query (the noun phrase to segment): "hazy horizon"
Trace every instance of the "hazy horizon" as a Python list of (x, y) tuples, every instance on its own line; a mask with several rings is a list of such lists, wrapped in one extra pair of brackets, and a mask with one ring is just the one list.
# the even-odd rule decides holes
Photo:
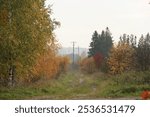
[(76, 42), (75, 46), (77, 47), (79, 46), (88, 48), (91, 41), (91, 38), (94, 31), (97, 30), (99, 33), (107, 27), (109, 27), (113, 37), (113, 40), (116, 42), (122, 34), (126, 33), (127, 34), (133, 34), (137, 36), (139, 38), (142, 34), (146, 35), (150, 30), (150, 21), (149, 23), (150, 15), (150, 7), (149, 0), (97, 0), (47, 0), (46, 5), (50, 4), (54, 6), (52, 6), (53, 13), (53, 17), (57, 20), (61, 22), (61, 27), (55, 30), (56, 37), (60, 44), (64, 47), (71, 47), (72, 45), (72, 41)]

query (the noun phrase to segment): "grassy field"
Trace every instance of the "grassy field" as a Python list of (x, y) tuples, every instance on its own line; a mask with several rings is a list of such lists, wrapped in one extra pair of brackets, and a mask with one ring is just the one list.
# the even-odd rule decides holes
[(42, 81), (39, 81), (33, 84), (29, 84), (28, 86), (18, 86), (11, 88), (7, 88), (1, 87), (0, 90), (0, 99), (140, 99), (140, 95), (143, 90), (150, 90), (149, 82), (144, 80), (149, 79), (150, 75), (149, 72), (145, 73), (128, 73), (116, 76), (112, 76), (101, 73), (88, 74), (84, 74), (76, 71), (77, 72), (69, 72), (65, 74), (62, 74), (58, 79), (54, 79)]

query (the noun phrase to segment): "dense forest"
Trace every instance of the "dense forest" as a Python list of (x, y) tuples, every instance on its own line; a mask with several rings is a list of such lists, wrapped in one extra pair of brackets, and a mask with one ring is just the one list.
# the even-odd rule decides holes
[[(88, 56), (78, 55), (78, 60), (74, 63), (66, 56), (62, 56), (58, 54), (58, 49), (60, 48), (60, 44), (56, 39), (54, 32), (55, 29), (60, 26), (60, 22), (51, 18), (52, 14), (52, 10), (51, 6), (47, 8), (45, 5), (45, 0), (7, 0), (0, 0), (0, 88), (0, 99), (20, 99), (31, 98), (35, 96), (44, 96), (42, 95), (55, 96), (50, 98), (54, 99), (79, 98), (84, 97), (84, 99), (94, 98), (123, 97), (138, 97), (144, 91), (142, 94), (142, 98), (146, 99), (150, 96), (148, 92), (150, 89), (149, 85), (150, 83), (150, 34), (148, 33), (144, 35), (142, 34), (140, 38), (132, 34), (123, 34), (120, 38), (118, 42), (114, 42), (115, 39), (111, 36), (113, 35), (108, 27), (100, 33), (98, 31), (94, 31), (89, 46)], [(19, 95), (18, 91), (27, 95)]]

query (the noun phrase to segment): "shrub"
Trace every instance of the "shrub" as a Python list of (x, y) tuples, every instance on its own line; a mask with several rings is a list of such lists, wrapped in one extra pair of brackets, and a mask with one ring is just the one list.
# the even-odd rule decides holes
[(69, 58), (65, 56), (61, 57), (63, 56), (58, 56), (54, 53), (49, 51), (50, 52), (45, 53), (45, 54), (40, 56), (38, 59), (36, 64), (32, 70), (32, 78), (28, 79), (32, 82), (32, 81), (36, 81), (37, 78), (37, 80), (40, 79), (46, 79), (57, 78), (61, 73), (65, 73), (67, 70), (67, 69), (69, 62)]
[(94, 57), (89, 57), (91, 58), (86, 58), (81, 61), (80, 64), (80, 68), (81, 70), (86, 72), (89, 73), (94, 73), (96, 71), (96, 67), (95, 62), (93, 58)]
[(113, 77), (114, 81), (118, 84), (127, 85), (131, 84), (142, 85), (149, 85), (150, 83), (150, 72), (149, 71), (141, 72), (143, 71), (139, 72), (132, 71), (130, 72), (125, 72), (121, 74), (117, 75)]
[(141, 98), (144, 100), (148, 100), (146, 99), (150, 98), (150, 91), (144, 91), (141, 93)]
[(109, 69), (110, 67), (110, 72), (113, 74), (118, 74), (122, 73), (126, 71), (132, 70), (132, 69), (134, 65), (134, 49), (132, 48), (133, 47), (127, 44), (118, 44), (117, 46), (112, 48), (110, 54), (108, 61)]
[(103, 59), (103, 57), (101, 53), (97, 53), (93, 56), (94, 62), (95, 60), (95, 64), (98, 70), (99, 69), (100, 69)]

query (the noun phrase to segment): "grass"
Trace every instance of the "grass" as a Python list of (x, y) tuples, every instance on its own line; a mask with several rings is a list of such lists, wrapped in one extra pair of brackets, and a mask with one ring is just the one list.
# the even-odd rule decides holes
[(66, 74), (61, 75), (58, 79), (45, 80), (36, 82), (36, 83), (28, 85), (29, 86), (18, 86), (11, 88), (0, 87), (0, 99), (115, 99), (124, 98), (128, 99), (133, 98), (133, 99), (140, 98), (140, 95), (143, 90), (150, 90), (149, 82), (150, 76), (149, 72), (144, 73), (142, 72), (136, 72), (126, 73), (116, 76), (111, 76), (101, 73), (87, 74), (83, 74), (79, 72), (69, 72)]

